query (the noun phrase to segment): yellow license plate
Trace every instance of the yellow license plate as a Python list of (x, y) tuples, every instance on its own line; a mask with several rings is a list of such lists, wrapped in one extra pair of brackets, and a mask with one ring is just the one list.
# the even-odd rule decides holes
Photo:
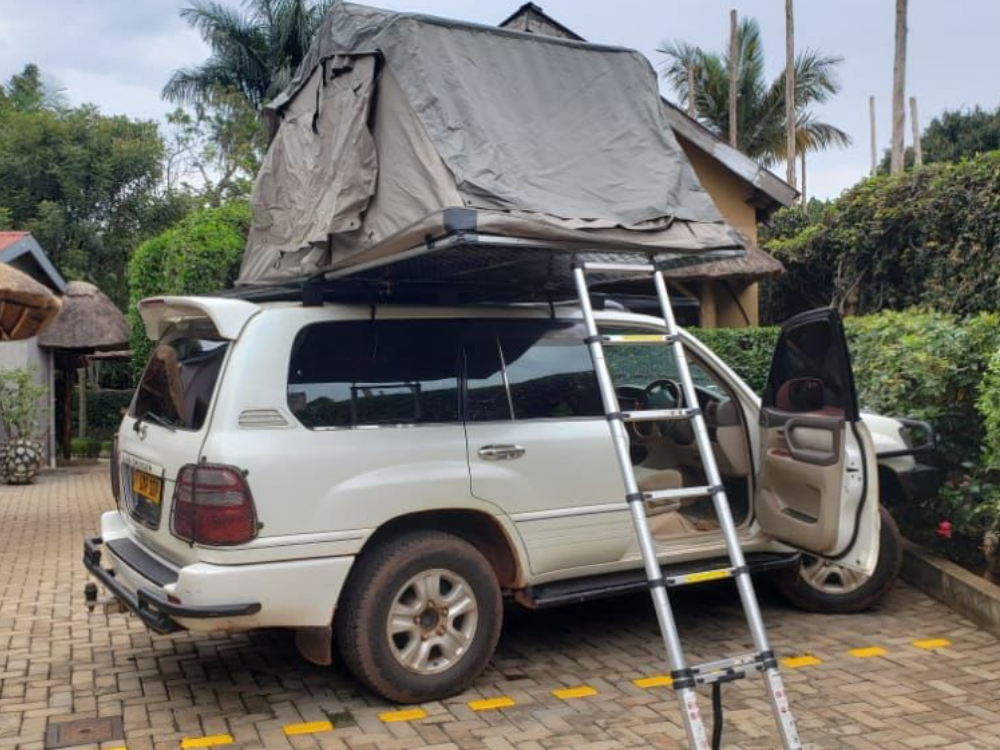
[(159, 504), (161, 500), (162, 484), (161, 479), (145, 472), (133, 470), (132, 475), (132, 488), (135, 493), (155, 504)]

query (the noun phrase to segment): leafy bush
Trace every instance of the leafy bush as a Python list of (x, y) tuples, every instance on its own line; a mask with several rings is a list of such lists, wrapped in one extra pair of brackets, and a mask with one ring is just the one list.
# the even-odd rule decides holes
[(100, 457), (102, 446), (102, 441), (87, 437), (83, 438), (76, 437), (71, 439), (71, 455), (75, 458), (83, 458), (94, 459)]
[(879, 176), (862, 181), (827, 206), (816, 219), (804, 216), (799, 208), (778, 212), (763, 235), (763, 247), (784, 262), (787, 274), (770, 284), (765, 319), (779, 320), (807, 308), (832, 304), (856, 315), (919, 306), (964, 315), (999, 309), (997, 289), (1000, 273), (1000, 151), (953, 163), (938, 163), (896, 176)]
[(913, 417), (930, 422), (938, 434), (939, 446), (948, 466), (956, 468), (977, 457), (983, 429), (975, 407), (979, 387), (992, 352), (1000, 345), (1000, 320), (996, 314), (983, 314), (962, 322), (950, 315), (911, 310), (846, 319), (845, 324), (860, 402), (863, 407), (882, 414)]
[(687, 329), (694, 335), (714, 352), (759, 394), (765, 387), (773, 352), (780, 331), (779, 327), (758, 327), (752, 328)]
[(174, 227), (141, 244), (136, 250), (129, 265), (129, 316), (134, 371), (138, 376), (147, 361), (152, 344), (146, 336), (137, 308), (138, 301), (146, 297), (160, 295), (196, 295), (219, 291), (232, 286), (238, 272), (251, 219), (249, 203), (240, 201), (194, 212)]
[[(101, 439), (107, 439), (114, 435), (121, 423), (123, 410), (129, 408), (134, 390), (130, 389), (96, 389), (87, 391), (87, 418), (88, 436)], [(74, 388), (72, 392), (72, 415), (74, 432), (78, 431), (78, 402), (79, 390)]]
[(991, 359), (980, 389), (977, 404), (977, 408), (983, 420), (984, 431), (982, 463), (986, 469), (1000, 471), (1000, 349), (996, 350)]
[(48, 387), (35, 381), (35, 368), (0, 370), (0, 421), (8, 438), (34, 438), (38, 436), (40, 423), (47, 411), (42, 401), (48, 393)]

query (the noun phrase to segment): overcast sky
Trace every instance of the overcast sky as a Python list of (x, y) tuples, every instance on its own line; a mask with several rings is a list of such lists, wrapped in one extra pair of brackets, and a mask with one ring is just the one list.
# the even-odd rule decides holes
[[(60, 82), (73, 103), (94, 102), (106, 113), (148, 118), (160, 118), (170, 108), (158, 95), (172, 69), (202, 61), (208, 52), (196, 34), (179, 19), (178, 12), (187, 0), (0, 0), (0, 78), (6, 79), (32, 61)], [(889, 146), (894, 0), (798, 0), (796, 4), (797, 44), (844, 56), (841, 68), (842, 93), (819, 111), (821, 118), (846, 130), (855, 139), (852, 147), (811, 157), (808, 167), (809, 194), (831, 198), (863, 176), (869, 168), (868, 96), (877, 96), (879, 149)], [(1000, 3), (995, 0), (910, 0), (910, 32), (907, 94), (918, 96), (922, 125), (943, 110), (981, 105), (994, 109), (1000, 102), (996, 73), (997, 32), (1000, 27)], [(743, 15), (754, 15), (763, 27), (768, 75), (778, 75), (784, 59), (784, 0), (538, 0), (547, 13), (591, 41), (639, 48), (656, 65), (663, 59), (655, 50), (662, 40), (682, 39), (710, 49), (723, 49), (728, 36), (728, 10), (734, 7)], [(378, 5), (495, 24), (519, 7), (518, 0), (382, 0)], [(237, 7), (240, 0), (221, 0)]]

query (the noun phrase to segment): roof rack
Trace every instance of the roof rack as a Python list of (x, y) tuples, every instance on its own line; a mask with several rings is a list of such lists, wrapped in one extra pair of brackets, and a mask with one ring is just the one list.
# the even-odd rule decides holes
[[(658, 269), (668, 270), (710, 261), (742, 256), (743, 250), (719, 250), (696, 253), (665, 252), (661, 249), (638, 250), (634, 244), (621, 247), (606, 245), (596, 247), (459, 231), (424, 243), (408, 251), (351, 265), (329, 268), (320, 275), (290, 280), (279, 284), (244, 286), (221, 293), (225, 296), (260, 302), (301, 300), (306, 305), (326, 302), (391, 303), (456, 305), (474, 303), (546, 302), (553, 303), (577, 298), (571, 274), (574, 263), (636, 264), (638, 276), (648, 280), (650, 264)], [(600, 273), (592, 274), (594, 288), (599, 291), (602, 283), (614, 283), (619, 290), (624, 278), (620, 270), (603, 277)]]

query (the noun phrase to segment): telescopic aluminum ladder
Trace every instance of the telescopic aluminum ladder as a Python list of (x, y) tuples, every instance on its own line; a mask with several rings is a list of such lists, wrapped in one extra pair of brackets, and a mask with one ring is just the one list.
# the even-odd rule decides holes
[[(708, 429), (698, 401), (671, 304), (663, 271), (654, 265), (620, 262), (591, 262), (579, 258), (574, 261), (573, 274), (595, 369), (645, 569), (671, 672), (672, 685), (678, 697), (691, 750), (712, 750), (721, 743), (720, 684), (761, 671), (783, 750), (801, 750), (801, 744), (775, 656), (769, 644), (760, 609), (710, 441)], [(755, 648), (755, 652), (696, 665), (687, 665), (667, 592), (669, 587), (734, 578)], [(674, 504), (678, 507), (685, 499), (711, 497), (728, 553), (730, 567), (685, 575), (665, 576), (659, 564), (645, 509), (646, 502)], [(707, 480), (707, 486), (640, 492), (632, 463), (626, 423), (667, 421), (690, 420)], [(676, 408), (622, 412), (604, 354), (605, 346), (639, 344), (668, 345), (675, 360), (682, 397)], [(594, 274), (652, 278), (661, 308), (665, 335), (601, 335), (597, 328), (587, 275)], [(695, 687), (712, 684), (717, 715), (711, 746), (700, 714)]]

